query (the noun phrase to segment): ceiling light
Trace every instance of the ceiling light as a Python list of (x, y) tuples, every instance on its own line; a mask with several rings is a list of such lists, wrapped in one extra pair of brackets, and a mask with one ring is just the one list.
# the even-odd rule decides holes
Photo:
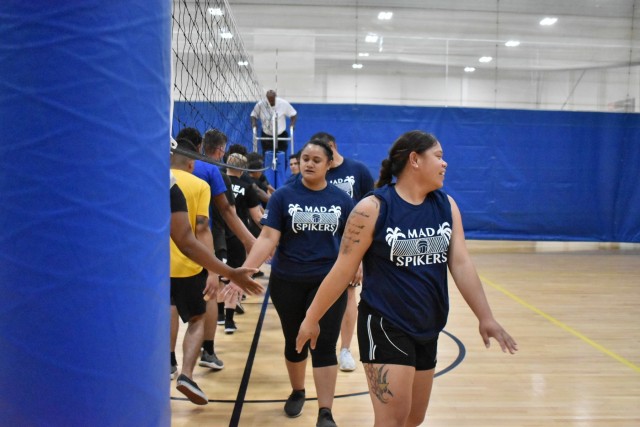
[(476, 69), (477, 68), (473, 67), (468, 66), (464, 68), (464, 71), (468, 73), (474, 72)]
[(368, 57), (370, 54), (366, 52), (361, 52), (357, 55), (360, 57)]
[(393, 14), (393, 12), (387, 11), (381, 11), (383, 12), (379, 12), (378, 17), (379, 20), (389, 20), (392, 18)]
[(483, 63), (487, 63), (491, 62), (493, 58), (489, 56), (484, 56), (479, 58), (479, 62)]
[(353, 65), (352, 63), (352, 68), (355, 69), (359, 69), (363, 68), (363, 64), (359, 63), (354, 63)]
[(374, 33), (368, 33), (366, 37), (365, 38), (365, 42), (372, 43), (376, 43), (378, 40), (378, 35)]
[(545, 17), (538, 23), (542, 26), (550, 26), (554, 24), (558, 21), (558, 18), (554, 17)]
[(248, 64), (248, 61), (238, 61), (238, 65), (243, 66), (248, 66), (249, 62)]
[(224, 39), (229, 39), (233, 38), (233, 34), (230, 32), (225, 30), (225, 31), (220, 32), (220, 37)]
[(223, 9), (210, 7), (209, 9), (208, 7), (208, 13), (213, 16), (223, 16), (224, 14), (222, 10)]
[(505, 43), (505, 46), (510, 47), (516, 47), (520, 45), (520, 42), (516, 40), (510, 40)]

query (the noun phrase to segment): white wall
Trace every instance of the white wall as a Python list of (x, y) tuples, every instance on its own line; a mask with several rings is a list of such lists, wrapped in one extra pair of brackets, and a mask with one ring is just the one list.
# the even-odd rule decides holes
[(499, 71), (497, 79), (494, 70), (478, 70), (473, 73), (466, 73), (456, 70), (446, 75), (440, 70), (426, 69), (422, 75), (395, 73), (391, 75), (384, 73), (377, 74), (359, 70), (333, 70), (325, 75), (286, 73), (278, 77), (279, 95), (293, 102), (318, 103), (352, 103), (421, 106), (444, 106), (578, 111), (614, 111), (614, 103), (629, 98), (636, 99), (634, 111), (640, 112), (640, 66), (620, 68), (587, 70), (519, 72)]

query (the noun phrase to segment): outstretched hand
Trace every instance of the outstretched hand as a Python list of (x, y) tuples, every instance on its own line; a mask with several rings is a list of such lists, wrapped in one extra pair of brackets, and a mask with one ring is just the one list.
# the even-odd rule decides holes
[(485, 344), (486, 348), (490, 348), (490, 338), (494, 338), (500, 345), (503, 352), (513, 354), (518, 351), (517, 344), (513, 338), (493, 319), (489, 320), (491, 321), (481, 322), (479, 327), (479, 331)]
[(229, 275), (229, 279), (246, 293), (252, 295), (261, 293), (263, 290), (263, 286), (253, 279), (252, 280), (252, 275), (258, 272), (258, 268), (240, 267), (234, 269), (233, 273)]
[(320, 332), (320, 328), (318, 323), (316, 321), (315, 323), (305, 318), (300, 327), (298, 335), (296, 339), (296, 352), (301, 353), (304, 348), (305, 344), (310, 340), (310, 348), (315, 349), (318, 336)]
[(218, 290), (218, 278), (217, 274), (209, 274), (207, 278), (205, 288), (202, 293), (204, 301), (215, 300)]

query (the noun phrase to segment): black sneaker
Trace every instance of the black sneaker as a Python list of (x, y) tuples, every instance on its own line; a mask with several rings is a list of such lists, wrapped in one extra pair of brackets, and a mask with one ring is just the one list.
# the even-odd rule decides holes
[(177, 380), (177, 384), (176, 389), (182, 393), (193, 403), (199, 405), (205, 405), (208, 403), (208, 399), (204, 392), (200, 389), (196, 383), (183, 374), (181, 374)]
[(316, 427), (338, 427), (334, 420), (332, 416), (331, 410), (328, 408), (320, 408), (317, 420)]
[(211, 355), (205, 350), (203, 350), (201, 356), (199, 363), (198, 362), (199, 366), (206, 367), (216, 370), (221, 370), (225, 367), (223, 361), (218, 358), (214, 351)]
[(232, 320), (225, 320), (225, 333), (228, 334), (233, 334), (237, 329), (237, 327), (234, 321)]
[(225, 317), (224, 313), (219, 313), (217, 319), (217, 324), (220, 325), (224, 325), (225, 321)]
[(240, 302), (239, 301), (236, 305), (235, 309), (235, 313), (239, 314), (241, 315), (245, 313), (245, 309), (244, 308)]
[(259, 271), (255, 273), (252, 276), (253, 279), (257, 278), (264, 277), (265, 273), (261, 271)]
[(293, 390), (286, 402), (284, 406), (284, 410), (287, 416), (293, 418), (300, 416), (305, 402), (305, 389), (301, 390)]

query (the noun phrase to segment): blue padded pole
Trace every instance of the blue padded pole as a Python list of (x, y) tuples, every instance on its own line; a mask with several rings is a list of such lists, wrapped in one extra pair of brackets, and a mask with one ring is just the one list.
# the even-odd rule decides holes
[(279, 151), (276, 155), (277, 162), (276, 163), (277, 166), (275, 170), (269, 167), (273, 163), (274, 157), (274, 151), (269, 150), (264, 153), (265, 157), (264, 164), (269, 168), (264, 171), (264, 173), (267, 179), (272, 186), (277, 189), (285, 184), (287, 175), (284, 168), (288, 166), (288, 161), (286, 157), (286, 153)]
[(168, 426), (170, 422), (169, 389), (169, 254), (168, 234), (169, 216), (169, 118), (171, 1), (163, 0), (89, 1), (3, 0), (0, 4), (0, 320), (0, 412), (3, 425), (125, 426)]

